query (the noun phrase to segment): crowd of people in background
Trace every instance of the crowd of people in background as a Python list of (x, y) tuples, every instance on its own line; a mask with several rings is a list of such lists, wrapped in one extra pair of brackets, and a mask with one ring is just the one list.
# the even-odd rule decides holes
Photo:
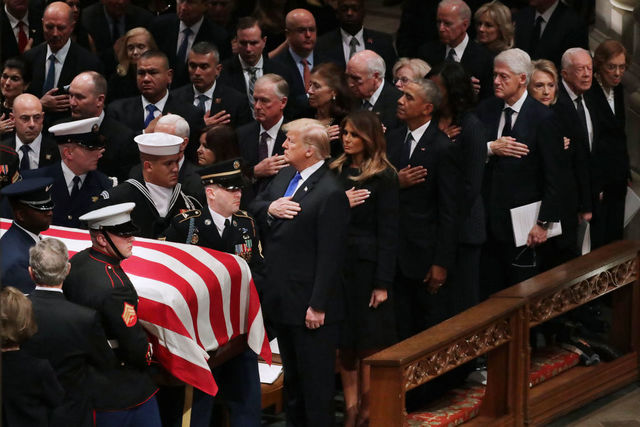
[[(631, 178), (626, 134), (623, 77), (631, 58), (621, 42), (609, 39), (588, 50), (589, 9), (557, 0), (507, 1), (405, 0), (396, 37), (364, 27), (365, 0), (82, 0), (48, 1), (4, 0), (0, 21), (2, 73), (0, 83), (0, 215), (15, 222), (0, 240), (3, 424), (8, 425), (179, 425), (183, 390), (155, 386), (149, 371), (150, 349), (136, 312), (138, 295), (119, 262), (130, 256), (134, 236), (198, 245), (243, 256), (251, 268), (270, 338), (277, 337), (284, 367), (285, 409), (289, 424), (326, 427), (335, 424), (335, 378), (339, 371), (345, 403), (344, 426), (367, 426), (369, 417), (369, 373), (362, 359), (465, 310), (491, 294), (623, 237), (624, 203)], [(256, 355), (248, 350), (225, 368), (243, 383), (222, 382), (221, 391), (229, 406), (231, 426), (260, 426), (260, 397)], [(38, 236), (51, 225), (90, 229), (91, 247), (71, 258), (62, 242)], [(537, 203), (536, 221), (520, 237), (515, 234), (511, 209)], [(192, 425), (210, 425), (212, 398), (195, 392)], [(79, 348), (72, 356), (55, 347)], [(560, 224), (561, 235), (548, 236)]]

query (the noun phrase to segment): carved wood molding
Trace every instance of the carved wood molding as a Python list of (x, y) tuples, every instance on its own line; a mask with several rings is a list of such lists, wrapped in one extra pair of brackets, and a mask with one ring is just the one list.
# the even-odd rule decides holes
[(412, 363), (404, 368), (404, 389), (408, 390), (416, 387), (487, 352), (509, 341), (513, 333), (509, 319), (501, 319), (484, 328), (458, 340), (445, 347), (430, 353)]
[(562, 289), (552, 294), (540, 298), (530, 303), (530, 323), (533, 324), (541, 323), (587, 302), (597, 298), (610, 291), (630, 283), (637, 279), (637, 257), (633, 258), (583, 280), (567, 288)]

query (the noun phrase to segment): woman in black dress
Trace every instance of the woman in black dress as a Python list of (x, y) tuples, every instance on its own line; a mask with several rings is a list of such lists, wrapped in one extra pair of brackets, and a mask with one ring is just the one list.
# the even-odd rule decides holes
[(398, 179), (395, 169), (386, 158), (386, 146), (381, 123), (376, 114), (368, 111), (357, 111), (348, 115), (341, 124), (344, 153), (329, 166), (337, 175), (345, 190), (351, 204), (351, 217), (347, 242), (348, 247), (344, 270), (344, 284), (346, 313), (339, 353), (339, 361), (345, 399), (346, 411), (345, 426), (365, 425), (369, 416), (369, 368), (359, 361), (396, 341), (393, 304), (388, 301), (395, 271), (398, 223), (399, 195)]

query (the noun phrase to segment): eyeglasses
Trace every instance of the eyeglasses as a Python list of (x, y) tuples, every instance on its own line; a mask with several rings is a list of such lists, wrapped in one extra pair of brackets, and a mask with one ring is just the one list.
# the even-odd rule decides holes
[(626, 64), (605, 64), (605, 67), (607, 70), (612, 72), (617, 70), (621, 72), (624, 72), (626, 69)]
[[(526, 268), (533, 268), (537, 267), (537, 260), (535, 248), (526, 246), (517, 254), (511, 265), (515, 267)], [(527, 256), (527, 254), (529, 251), (531, 255)]]
[(404, 77), (394, 78), (393, 80), (393, 84), (395, 85), (399, 82), (401, 82), (402, 85), (405, 85), (409, 83), (414, 81), (415, 80), (408, 78), (410, 77), (402, 76)]

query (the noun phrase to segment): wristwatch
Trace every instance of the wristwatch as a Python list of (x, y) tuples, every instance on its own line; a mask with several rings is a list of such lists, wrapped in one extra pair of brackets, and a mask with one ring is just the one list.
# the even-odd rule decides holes
[(550, 223), (549, 221), (545, 221), (537, 220), (537, 225), (546, 230), (550, 227)]

